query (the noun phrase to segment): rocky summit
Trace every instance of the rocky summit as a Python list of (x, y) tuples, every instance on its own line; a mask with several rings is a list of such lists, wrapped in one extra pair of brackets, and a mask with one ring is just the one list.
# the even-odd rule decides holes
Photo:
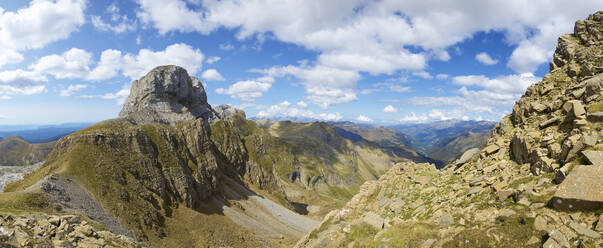
[(207, 102), (207, 97), (202, 84), (196, 77), (191, 77), (184, 68), (177, 66), (170, 65), (157, 67), (138, 80), (132, 82), (130, 93), (118, 117), (129, 119), (138, 124), (160, 123), (167, 124), (174, 124), (179, 121), (192, 120), (202, 117), (206, 120), (214, 117), (215, 113), (211, 107)]
[(343, 208), (330, 212), (320, 225), (297, 243), (297, 247), (576, 247), (603, 247), (603, 162), (601, 155), (603, 148), (603, 124), (600, 117), (603, 111), (603, 12), (598, 12), (575, 23), (574, 33), (561, 36), (547, 75), (539, 82), (530, 86), (513, 108), (513, 112), (498, 123), (483, 148), (465, 153), (456, 161), (439, 171), (426, 164), (407, 162), (397, 164), (378, 180), (364, 183), (357, 194)]

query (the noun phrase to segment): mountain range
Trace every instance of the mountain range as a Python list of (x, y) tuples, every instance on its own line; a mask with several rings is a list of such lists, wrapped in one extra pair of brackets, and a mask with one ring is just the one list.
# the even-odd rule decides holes
[[(67, 135), (55, 142), (40, 168), (5, 186), (5, 193), (0, 194), (0, 244), (12, 247), (378, 247), (600, 247), (603, 243), (603, 68), (603, 11), (575, 23), (574, 33), (561, 36), (547, 75), (539, 82), (530, 86), (508, 114), (499, 123), (450, 121), (427, 124), (380, 127), (344, 122), (306, 122), (249, 120), (243, 111), (228, 105), (209, 106), (203, 84), (179, 65), (158, 66), (131, 84), (131, 89), (118, 118), (103, 121)], [(17, 135), (0, 140), (6, 150), (24, 151), (8, 156), (25, 164), (33, 160), (27, 155), (36, 147), (48, 152), (49, 144), (30, 144)]]

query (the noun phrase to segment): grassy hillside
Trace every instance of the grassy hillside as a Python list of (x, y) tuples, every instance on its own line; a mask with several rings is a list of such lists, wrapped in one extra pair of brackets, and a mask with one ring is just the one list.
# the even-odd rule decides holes
[(374, 143), (386, 151), (391, 155), (408, 159), (418, 163), (425, 162), (433, 163), (437, 165), (442, 164), (439, 160), (428, 157), (418, 152), (413, 148), (415, 145), (413, 138), (395, 129), (386, 127), (374, 127), (370, 125), (366, 125), (347, 122), (341, 122), (337, 123), (329, 123), (339, 134), (353, 141), (365, 140)]
[(16, 166), (29, 165), (44, 161), (54, 146), (54, 142), (37, 144), (31, 144), (19, 136), (14, 135), (0, 140), (0, 166)]

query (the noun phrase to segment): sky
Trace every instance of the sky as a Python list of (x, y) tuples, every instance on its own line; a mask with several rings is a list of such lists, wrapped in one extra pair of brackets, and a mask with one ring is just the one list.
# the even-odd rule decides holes
[(439, 0), (288, 0), (31, 0), (2, 0), (0, 4), (0, 125), (53, 124), (73, 122), (95, 122), (117, 117), (133, 80), (139, 79), (156, 66), (170, 64), (180, 65), (203, 82), (211, 105), (229, 104), (246, 111), (248, 117), (282, 119), (314, 119), (328, 121), (349, 121), (378, 124), (393, 124), (453, 119), (497, 121), (511, 111), (513, 105), (529, 85), (539, 81), (546, 73), (560, 35), (572, 32), (575, 21), (603, 8), (603, 0), (564, 1), (542, 0)]

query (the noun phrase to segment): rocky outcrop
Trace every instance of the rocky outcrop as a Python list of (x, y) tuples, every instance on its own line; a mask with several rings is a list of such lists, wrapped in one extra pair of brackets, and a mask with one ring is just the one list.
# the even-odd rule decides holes
[[(595, 247), (603, 243), (603, 228), (599, 229), (603, 199), (601, 152), (603, 151), (603, 126), (598, 116), (603, 106), (603, 69), (601, 58), (603, 54), (603, 12), (596, 12), (585, 20), (576, 22), (574, 33), (561, 36), (549, 72), (541, 81), (530, 86), (514, 106), (512, 114), (503, 118), (495, 128), (479, 156), (459, 166), (449, 166), (443, 171), (431, 171), (427, 166), (411, 163), (399, 163), (377, 181), (366, 182), (357, 195), (340, 210), (331, 212), (316, 229), (297, 243), (297, 247), (393, 247), (400, 244), (411, 247)], [(384, 222), (381, 229), (365, 220), (364, 213), (375, 213)], [(404, 202), (401, 208), (387, 205), (395, 200)]]
[(201, 117), (207, 121), (215, 116), (215, 112), (207, 102), (207, 97), (202, 84), (197, 78), (189, 76), (186, 70), (182, 67), (170, 65), (157, 67), (141, 78), (132, 82), (130, 93), (118, 117), (128, 119), (138, 124), (149, 124), (153, 123), (170, 124), (174, 124), (179, 121), (194, 120)]
[(132, 239), (122, 235), (116, 235), (108, 231), (96, 228), (91, 224), (77, 216), (73, 215), (68, 215), (62, 216), (41, 214), (35, 215), (24, 215), (0, 214), (0, 246), (5, 247), (129, 247), (149, 247), (145, 245), (137, 243)]

